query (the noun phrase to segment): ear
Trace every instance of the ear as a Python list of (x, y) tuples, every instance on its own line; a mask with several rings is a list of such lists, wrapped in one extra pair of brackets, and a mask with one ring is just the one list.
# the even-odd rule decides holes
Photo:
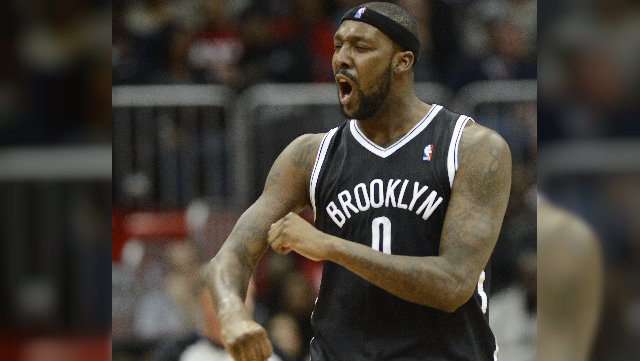
[(400, 51), (395, 54), (393, 59), (394, 69), (393, 68), (394, 73), (399, 74), (405, 72), (410, 71), (414, 63), (415, 59), (413, 52), (409, 51)]

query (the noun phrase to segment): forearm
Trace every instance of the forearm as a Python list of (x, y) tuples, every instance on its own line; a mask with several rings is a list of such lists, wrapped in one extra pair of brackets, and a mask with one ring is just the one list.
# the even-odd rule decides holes
[(469, 277), (461, 277), (461, 270), (455, 267), (443, 257), (421, 257), (390, 255), (374, 250), (369, 247), (328, 235), (324, 235), (329, 251), (326, 259), (342, 266), (375, 285), (398, 297), (407, 301), (435, 308), (447, 312), (452, 312), (467, 301), (473, 292), (475, 282), (469, 282)]
[(245, 314), (244, 299), (245, 299), (252, 270), (242, 264), (235, 255), (223, 254), (219, 254), (211, 260), (207, 268), (207, 283), (213, 302), (216, 313), (220, 318), (224, 318), (228, 314), (236, 313)]
[(255, 267), (267, 249), (266, 236), (268, 227), (276, 216), (264, 211), (264, 206), (260, 204), (255, 204), (242, 215), (220, 251), (210, 262), (207, 268), (207, 285), (212, 296), (216, 313), (222, 318), (227, 314), (241, 312), (245, 312), (244, 301), (251, 276)]

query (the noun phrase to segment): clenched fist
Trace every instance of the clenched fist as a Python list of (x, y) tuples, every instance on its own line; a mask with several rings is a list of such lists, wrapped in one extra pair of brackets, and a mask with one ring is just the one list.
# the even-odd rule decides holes
[(282, 254), (286, 254), (293, 251), (305, 257), (315, 261), (325, 260), (330, 246), (330, 237), (326, 234), (318, 230), (305, 220), (295, 213), (290, 212), (285, 216), (273, 224), (272, 224), (268, 233), (268, 242), (273, 250)]
[(231, 354), (235, 361), (264, 361), (272, 354), (273, 350), (272, 345), (268, 338), (266, 330), (259, 324), (252, 320), (242, 320), (226, 320), (223, 324), (221, 332), (222, 341), (226, 350)]

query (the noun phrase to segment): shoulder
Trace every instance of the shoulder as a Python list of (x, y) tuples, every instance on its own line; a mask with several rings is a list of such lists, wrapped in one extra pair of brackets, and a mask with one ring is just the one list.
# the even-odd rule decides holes
[(298, 137), (289, 144), (282, 153), (283, 156), (292, 162), (295, 166), (304, 168), (313, 167), (320, 145), (326, 133), (320, 133), (316, 134), (305, 134)]
[(562, 254), (576, 261), (583, 260), (589, 260), (595, 253), (599, 253), (599, 249), (598, 239), (592, 228), (580, 217), (548, 202), (543, 200), (539, 202), (537, 209), (538, 215), (537, 231), (538, 237), (538, 246), (542, 252), (547, 250), (552, 254)]
[(478, 148), (485, 148), (499, 153), (510, 154), (509, 148), (505, 140), (496, 132), (473, 121), (468, 121), (463, 131), (459, 151), (461, 154), (467, 152), (467, 153)]
[(463, 132), (459, 145), (457, 174), (453, 184), (453, 188), (469, 190), (479, 200), (490, 203), (508, 198), (511, 181), (511, 155), (508, 145), (497, 132), (473, 122), (468, 122)]
[(299, 136), (290, 143), (289, 147), (296, 151), (317, 151), (326, 133), (319, 133), (315, 134), (304, 134)]
[(273, 164), (267, 179), (265, 187), (265, 192), (274, 189), (279, 189), (283, 192), (291, 193), (293, 189), (302, 187), (301, 189), (306, 187), (310, 179), (311, 173), (314, 166), (317, 153), (324, 135), (325, 134), (308, 134), (302, 135), (293, 140), (281, 153)]

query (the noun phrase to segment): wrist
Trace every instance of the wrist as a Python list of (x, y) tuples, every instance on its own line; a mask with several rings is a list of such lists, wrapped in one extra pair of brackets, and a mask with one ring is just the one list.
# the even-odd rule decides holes
[(324, 247), (324, 255), (323, 260), (335, 262), (338, 253), (339, 243), (338, 244), (339, 239), (330, 235), (321, 232), (322, 236), (321, 237), (321, 242)]
[(247, 309), (243, 306), (231, 308), (227, 308), (219, 312), (217, 316), (220, 321), (222, 325), (230, 323), (234, 323), (249, 320), (253, 320)]
[(248, 312), (244, 304), (239, 297), (235, 296), (228, 296), (218, 300), (216, 309), (216, 313), (221, 322), (225, 323), (230, 321), (246, 319), (252, 319)]

